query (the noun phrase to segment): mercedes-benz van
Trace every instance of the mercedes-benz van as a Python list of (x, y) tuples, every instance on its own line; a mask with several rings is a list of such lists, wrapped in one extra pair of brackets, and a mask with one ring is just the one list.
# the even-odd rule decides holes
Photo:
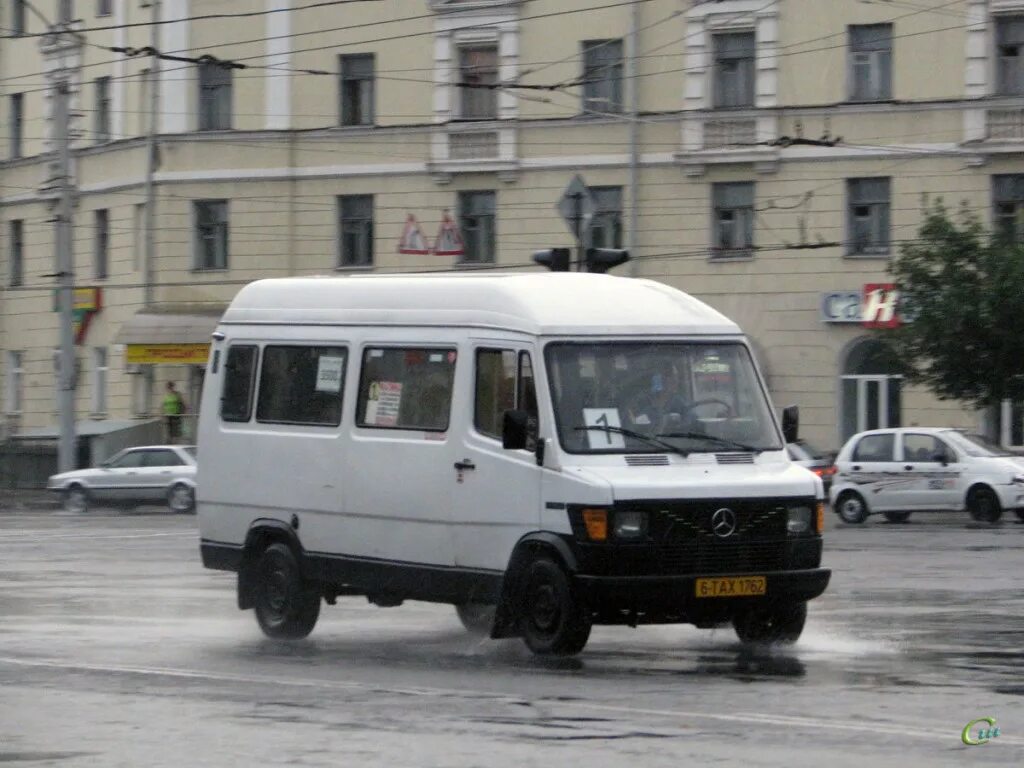
[(571, 655), (583, 650), (593, 624), (689, 623), (708, 628), (730, 623), (744, 642), (794, 642), (803, 630), (807, 602), (824, 592), (831, 572), (822, 568), (822, 481), (787, 457), (785, 442), (796, 438), (795, 413), (780, 427), (748, 343), (735, 323), (694, 298), (658, 282), (582, 273), (274, 278), (241, 289), (214, 333), (200, 414), (197, 503), (204, 565), (238, 572), (238, 606), (253, 609), (266, 635), (298, 639), (312, 631), (323, 603), (358, 594), (383, 607), (414, 599), (454, 604), (464, 624), (496, 638), (519, 636), (537, 654)]

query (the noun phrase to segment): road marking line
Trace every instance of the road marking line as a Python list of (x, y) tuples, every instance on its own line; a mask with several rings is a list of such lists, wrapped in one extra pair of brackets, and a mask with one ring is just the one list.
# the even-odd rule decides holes
[[(439, 688), (426, 686), (400, 687), (348, 681), (306, 680), (255, 675), (243, 675), (182, 669), (59, 662), (52, 660), (34, 660), (0, 657), (0, 663), (14, 666), (155, 676), (209, 681), (275, 685), (305, 688), (320, 688), (422, 696), (449, 696), (521, 701), (523, 697), (511, 692), (507, 693)], [(810, 729), (844, 731), (922, 739), (948, 744), (959, 742), (959, 726), (943, 731), (902, 725), (891, 720), (875, 723), (854, 723), (831, 720), (753, 712), (726, 714), (697, 711), (647, 708), (595, 703), (581, 700), (561, 701), (549, 702), (588, 710), (663, 717), (682, 723), (694, 720), (705, 720), (798, 728), (804, 731)], [(1000, 736), (999, 744), (1024, 745), (1024, 739)]]
[(198, 533), (194, 531), (183, 531), (179, 532), (172, 532), (129, 534), (92, 534), (48, 535), (39, 533), (13, 536), (0, 533), (0, 542), (9, 543), (42, 543), (52, 541), (62, 541), (67, 540), (76, 541), (81, 540), (132, 539), (166, 537), (190, 537), (198, 540)]

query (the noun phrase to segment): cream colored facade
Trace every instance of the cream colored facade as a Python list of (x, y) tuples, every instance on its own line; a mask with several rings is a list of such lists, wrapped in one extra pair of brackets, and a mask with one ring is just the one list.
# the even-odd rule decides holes
[[(78, 417), (130, 418), (158, 412), (162, 381), (189, 382), (185, 366), (157, 366), (153, 392), (145, 393), (145, 369), (125, 364), (124, 331), (140, 310), (217, 311), (246, 282), (264, 276), (467, 268), (458, 256), (400, 254), (397, 249), (410, 213), (432, 241), (447, 211), (457, 223), (468, 191), (493, 192), (493, 261), (498, 267), (529, 268), (534, 250), (574, 243), (554, 205), (575, 173), (591, 187), (621, 187), (620, 228), (635, 260), (616, 272), (664, 280), (707, 301), (738, 321), (756, 340), (776, 405), (799, 404), (805, 436), (825, 447), (837, 449), (852, 416), (864, 427), (880, 421), (886, 383), (875, 372), (841, 383), (857, 341), (870, 335), (858, 322), (824, 322), (828, 294), (849, 295), (886, 280), (889, 255), (916, 233), (924, 203), (937, 197), (966, 205), (994, 223), (994, 177), (1024, 173), (1024, 90), (1005, 85), (1016, 64), (999, 45), (1024, 17), (1024, 0), (858, 3), (811, 0), (646, 0), (383, 0), (304, 9), (302, 0), (112, 1), (112, 16), (98, 17), (96, 0), (74, 0), (74, 24), (85, 40), (77, 94), (75, 254), (76, 285), (102, 287), (103, 303), (79, 348)], [(39, 37), (0, 39), (0, 119), (13, 136), (14, 94), (22, 93), (21, 156), (0, 162), (0, 202), (5, 290), (0, 294), (0, 373), (7, 429), (21, 431), (56, 423), (53, 352), (59, 336), (53, 304), (54, 214), (41, 188), (52, 175), (53, 120)], [(231, 71), (230, 130), (200, 130), (200, 83), (195, 63), (160, 62), (156, 228), (150, 306), (146, 306), (145, 189), (149, 116), (148, 57), (127, 57), (107, 49), (148, 46), (154, 10), (160, 14), (158, 49), (192, 59), (207, 54), (247, 65)], [(372, 266), (340, 267), (339, 196), (372, 195)], [(341, 55), (373, 54), (372, 124), (343, 126), (339, 101)], [(227, 268), (197, 269), (197, 201), (227, 201)], [(902, 424), (977, 426), (979, 415), (903, 386), (897, 415)], [(621, 69), (606, 65), (598, 78), (620, 83), (621, 108), (597, 95), (584, 107), (584, 41), (611, 41), (590, 54), (621, 52)], [(501, 83), (535, 87), (459, 88), (461, 64), (483, 59)], [(718, 234), (748, 217), (754, 247), (716, 248)], [(108, 211), (107, 277), (95, 278), (98, 210)], [(860, 205), (861, 179), (887, 179), (887, 198)], [(21, 285), (11, 285), (15, 221), (21, 221)], [(97, 348), (107, 350), (106, 402), (97, 402)], [(110, 140), (97, 140), (97, 111), (108, 115)], [(108, 76), (108, 106), (98, 104), (96, 80)], [(29, 12), (26, 32), (42, 33), (42, 23)], [(14, 10), (7, 0), (0, 10), (7, 28)], [(36, 3), (52, 19), (59, 3)], [(825, 139), (803, 145), (782, 138)], [(481, 108), (485, 119), (460, 119)], [(722, 204), (719, 194), (745, 199)]]

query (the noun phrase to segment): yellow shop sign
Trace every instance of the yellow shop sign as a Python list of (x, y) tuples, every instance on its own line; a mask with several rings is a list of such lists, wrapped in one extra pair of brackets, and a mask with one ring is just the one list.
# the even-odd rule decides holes
[(130, 365), (145, 364), (196, 364), (203, 365), (207, 363), (209, 355), (209, 344), (130, 344), (126, 346), (125, 363)]

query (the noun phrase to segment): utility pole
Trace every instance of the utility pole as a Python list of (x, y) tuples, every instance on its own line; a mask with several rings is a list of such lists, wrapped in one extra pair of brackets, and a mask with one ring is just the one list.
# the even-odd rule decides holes
[(49, 32), (40, 39), (40, 46), (48, 78), (52, 83), (51, 151), (55, 151), (56, 163), (47, 163), (48, 177), (43, 185), (43, 193), (56, 194), (55, 216), (56, 236), (56, 271), (60, 329), (58, 397), (59, 416), (58, 471), (65, 472), (76, 467), (76, 441), (75, 402), (76, 374), (75, 343), (73, 327), (74, 277), (72, 223), (76, 192), (75, 176), (71, 157), (72, 123), (71, 100), (81, 56), (81, 37), (69, 21), (61, 21), (49, 27)]
[(58, 132), (59, 181), (60, 189), (56, 219), (57, 266), (60, 318), (59, 417), (58, 472), (68, 472), (76, 467), (75, 380), (75, 348), (73, 330), (74, 277), (71, 228), (73, 205), (70, 160), (70, 85), (67, 79), (58, 79), (54, 87), (55, 109), (54, 113), (55, 127)]
[(160, 60), (156, 53), (159, 49), (160, 0), (154, 0), (151, 33), (151, 45), (153, 52), (149, 69), (149, 132), (147, 144), (148, 154), (145, 188), (146, 195), (145, 206), (144, 298), (144, 306), (148, 308), (152, 305), (154, 296), (153, 279), (156, 254), (155, 228), (156, 212), (155, 174), (159, 163), (157, 138), (159, 134), (159, 86)]

